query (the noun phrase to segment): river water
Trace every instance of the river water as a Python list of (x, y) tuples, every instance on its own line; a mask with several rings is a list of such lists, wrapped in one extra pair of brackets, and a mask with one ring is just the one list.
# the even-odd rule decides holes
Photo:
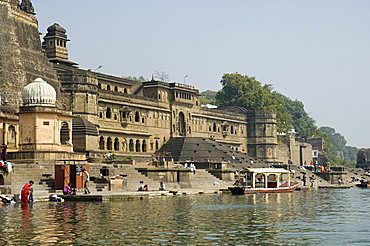
[(163, 197), (155, 197), (136, 201), (94, 202), (36, 203), (32, 208), (24, 209), (17, 207), (0, 207), (1, 218), (0, 229), (0, 245), (163, 245), (318, 245), (370, 245), (370, 189), (312, 190), (281, 194), (261, 194), (241, 196), (232, 196), (228, 194), (200, 195), (187, 195)]

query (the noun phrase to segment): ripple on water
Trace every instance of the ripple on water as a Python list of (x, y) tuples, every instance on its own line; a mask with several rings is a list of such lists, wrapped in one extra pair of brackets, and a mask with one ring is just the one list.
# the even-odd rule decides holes
[(0, 245), (17, 245), (27, 242), (38, 245), (54, 245), (58, 244), (75, 245), (147, 245), (160, 244), (197, 245), (201, 244), (230, 245), (256, 245), (263, 244), (286, 245), (293, 245), (298, 242), (310, 245), (318, 244), (359, 245), (370, 245), (370, 228), (368, 224), (370, 217), (365, 204), (370, 204), (370, 190), (352, 189), (348, 190), (322, 190), (302, 192), (295, 192), (291, 194), (268, 195), (262, 194), (237, 197), (226, 195), (178, 196), (138, 201), (95, 203), (36, 203), (33, 208), (23, 210), (19, 207), (1, 208), (0, 213), (2, 220), (0, 227), (1, 238)]

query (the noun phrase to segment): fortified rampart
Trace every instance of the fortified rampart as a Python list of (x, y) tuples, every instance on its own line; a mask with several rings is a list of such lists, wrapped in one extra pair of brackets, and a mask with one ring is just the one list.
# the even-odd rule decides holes
[(0, 89), (0, 93), (2, 101), (6, 101), (15, 106), (19, 105), (21, 101), (21, 92), (24, 86), (38, 77), (42, 77), (46, 80), (59, 92), (59, 84), (55, 70), (42, 51), (38, 28), (38, 23), (34, 14), (29, 11), (23, 10), (16, 0), (0, 0)]

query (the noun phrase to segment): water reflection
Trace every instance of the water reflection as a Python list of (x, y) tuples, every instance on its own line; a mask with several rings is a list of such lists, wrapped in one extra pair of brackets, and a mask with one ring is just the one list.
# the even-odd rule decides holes
[(1, 234), (0, 245), (7, 244), (32, 244), (53, 245), (57, 244), (76, 245), (99, 245), (103, 244), (116, 245), (155, 245), (178, 244), (251, 245), (272, 244), (276, 245), (313, 244), (366, 244), (370, 243), (366, 236), (370, 233), (367, 225), (370, 217), (364, 204), (369, 204), (369, 191), (357, 189), (349, 190), (318, 190), (276, 194), (258, 194), (242, 196), (220, 195), (207, 195), (164, 197), (157, 197), (139, 201), (112, 202), (100, 203), (36, 203), (32, 208), (10, 207), (1, 207), (0, 211), (3, 222), (0, 226)]

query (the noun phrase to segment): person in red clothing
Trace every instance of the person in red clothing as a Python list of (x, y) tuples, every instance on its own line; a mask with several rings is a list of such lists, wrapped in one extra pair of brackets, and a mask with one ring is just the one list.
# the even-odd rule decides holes
[(31, 189), (33, 184), (34, 184), (34, 181), (30, 180), (29, 182), (24, 185), (21, 191), (21, 203), (23, 203), (24, 204), (29, 202), (29, 198), (30, 192)]

